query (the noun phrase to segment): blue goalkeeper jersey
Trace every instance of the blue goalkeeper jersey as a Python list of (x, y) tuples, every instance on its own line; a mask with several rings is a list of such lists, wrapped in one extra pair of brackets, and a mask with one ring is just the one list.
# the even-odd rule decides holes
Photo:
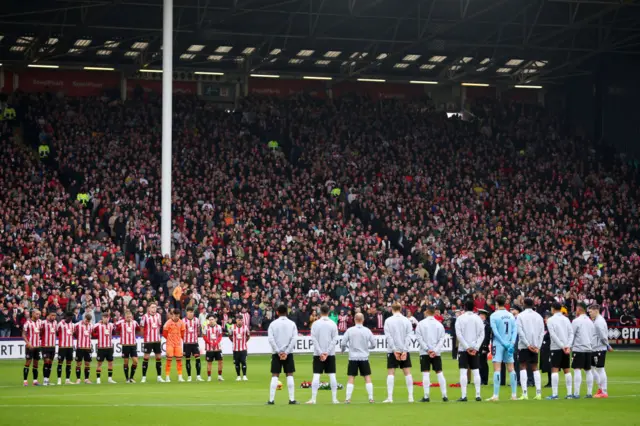
[(493, 346), (499, 345), (503, 347), (510, 345), (515, 345), (517, 334), (517, 329), (515, 317), (508, 311), (504, 309), (500, 309), (493, 313), (490, 318), (490, 323), (493, 335)]

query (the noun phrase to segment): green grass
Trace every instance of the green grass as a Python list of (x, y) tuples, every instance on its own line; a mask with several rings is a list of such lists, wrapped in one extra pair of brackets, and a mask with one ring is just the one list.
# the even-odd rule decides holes
[[(607, 357), (610, 396), (609, 400), (509, 401), (510, 387), (503, 387), (499, 403), (469, 401), (465, 404), (453, 402), (460, 396), (459, 388), (448, 388), (450, 403), (441, 403), (439, 388), (431, 388), (431, 404), (407, 404), (406, 389), (401, 377), (397, 378), (394, 405), (368, 404), (362, 379), (357, 380), (352, 405), (331, 405), (331, 391), (319, 391), (317, 406), (287, 406), (286, 380), (284, 389), (276, 393), (276, 406), (267, 406), (269, 379), (269, 356), (250, 356), (249, 361), (248, 382), (235, 382), (235, 372), (229, 356), (225, 361), (225, 382), (197, 383), (177, 383), (174, 376), (171, 384), (155, 384), (155, 366), (150, 364), (148, 383), (128, 385), (124, 384), (121, 360), (117, 361), (114, 375), (117, 385), (93, 385), (41, 387), (22, 387), (22, 361), (0, 361), (0, 424), (38, 424), (75, 425), (82, 423), (94, 426), (109, 425), (154, 425), (187, 424), (191, 426), (217, 424), (240, 425), (339, 425), (394, 426), (422, 424), (426, 421), (439, 424), (472, 425), (513, 425), (518, 423), (537, 424), (622, 425), (639, 425), (640, 421), (638, 405), (640, 401), (640, 353), (614, 352)], [(311, 390), (299, 388), (299, 382), (311, 379), (311, 355), (297, 355), (296, 399), (302, 403), (309, 399)], [(380, 402), (386, 398), (385, 358), (377, 354), (372, 361), (376, 401)], [(445, 354), (445, 373), (449, 383), (458, 382), (457, 365)], [(339, 382), (346, 385), (346, 356), (338, 356)], [(485, 399), (492, 394), (492, 386), (483, 387), (482, 395)], [(419, 369), (415, 365), (413, 371), (415, 380), (421, 380)], [(416, 400), (422, 397), (422, 388), (414, 387)], [(561, 376), (560, 397), (564, 396), (564, 382)], [(90, 380), (95, 381), (95, 359)], [(550, 395), (550, 389), (543, 389), (543, 396)], [(472, 385), (468, 394), (475, 395)], [(140, 380), (140, 368), (135, 379)], [(338, 397), (344, 399), (344, 389)], [(584, 396), (585, 385), (583, 380), (582, 392)], [(543, 386), (547, 379), (543, 374)]]

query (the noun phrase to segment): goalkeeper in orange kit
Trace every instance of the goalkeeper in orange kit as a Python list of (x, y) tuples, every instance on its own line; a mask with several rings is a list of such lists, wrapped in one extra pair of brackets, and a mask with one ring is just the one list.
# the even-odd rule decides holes
[(163, 325), (163, 335), (166, 339), (166, 382), (170, 382), (170, 374), (172, 361), (175, 356), (176, 359), (179, 382), (184, 382), (182, 374), (183, 339), (186, 329), (184, 324), (180, 317), (180, 310), (174, 309), (171, 313), (171, 318)]

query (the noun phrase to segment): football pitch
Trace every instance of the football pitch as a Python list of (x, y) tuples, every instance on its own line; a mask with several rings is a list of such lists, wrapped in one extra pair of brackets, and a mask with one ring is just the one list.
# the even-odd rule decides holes
[[(229, 356), (225, 359), (224, 382), (178, 383), (175, 370), (170, 384), (156, 383), (154, 363), (150, 363), (148, 383), (140, 384), (140, 367), (136, 373), (138, 384), (125, 384), (121, 360), (116, 361), (114, 377), (118, 384), (106, 384), (106, 362), (103, 374), (103, 384), (42, 387), (22, 387), (22, 360), (0, 362), (0, 425), (42, 424), (69, 425), (86, 424), (95, 426), (130, 425), (209, 425), (213, 424), (271, 426), (292, 425), (336, 425), (397, 426), (430, 423), (459, 425), (512, 425), (517, 424), (552, 425), (570, 424), (589, 425), (640, 425), (640, 353), (614, 352), (606, 357), (610, 399), (539, 401), (510, 401), (510, 387), (502, 387), (500, 403), (470, 401), (466, 403), (455, 403), (460, 396), (460, 388), (448, 388), (450, 402), (442, 403), (439, 388), (431, 388), (431, 402), (408, 404), (404, 378), (397, 377), (393, 405), (380, 404), (386, 397), (386, 372), (384, 355), (376, 354), (372, 358), (375, 404), (369, 404), (362, 379), (357, 380), (351, 405), (332, 405), (330, 390), (319, 390), (317, 406), (303, 405), (310, 397), (311, 389), (300, 389), (300, 381), (311, 381), (311, 355), (296, 355), (296, 398), (302, 405), (289, 407), (285, 377), (280, 376), (285, 388), (276, 392), (276, 406), (265, 406), (268, 397), (270, 356), (249, 356), (248, 382), (235, 382), (235, 369)], [(457, 364), (447, 354), (443, 354), (445, 375), (449, 384), (458, 382)], [(346, 386), (346, 355), (338, 355), (338, 382)], [(413, 373), (414, 381), (422, 381), (415, 355)], [(482, 389), (483, 400), (490, 397), (493, 389), (491, 384)], [(413, 386), (416, 402), (423, 396), (422, 388)], [(561, 399), (565, 394), (564, 380), (561, 373), (559, 391)], [(95, 384), (95, 359), (92, 365), (91, 379)], [(338, 392), (339, 400), (344, 401), (344, 389)], [(543, 396), (550, 396), (550, 389), (543, 389)], [(469, 395), (474, 396), (474, 387), (470, 384)], [(51, 379), (56, 382), (55, 364)], [(586, 393), (583, 379), (582, 396)], [(204, 362), (202, 376), (206, 378)], [(536, 392), (530, 388), (530, 397)], [(543, 387), (547, 381), (543, 374)], [(75, 368), (71, 376), (75, 380)]]

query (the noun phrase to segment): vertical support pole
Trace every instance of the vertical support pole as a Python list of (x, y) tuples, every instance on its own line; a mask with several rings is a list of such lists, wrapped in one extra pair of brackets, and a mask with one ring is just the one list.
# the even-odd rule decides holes
[(163, 52), (162, 101), (162, 155), (161, 178), (161, 247), (162, 255), (171, 255), (172, 196), (172, 108), (173, 50), (173, 0), (163, 0)]

